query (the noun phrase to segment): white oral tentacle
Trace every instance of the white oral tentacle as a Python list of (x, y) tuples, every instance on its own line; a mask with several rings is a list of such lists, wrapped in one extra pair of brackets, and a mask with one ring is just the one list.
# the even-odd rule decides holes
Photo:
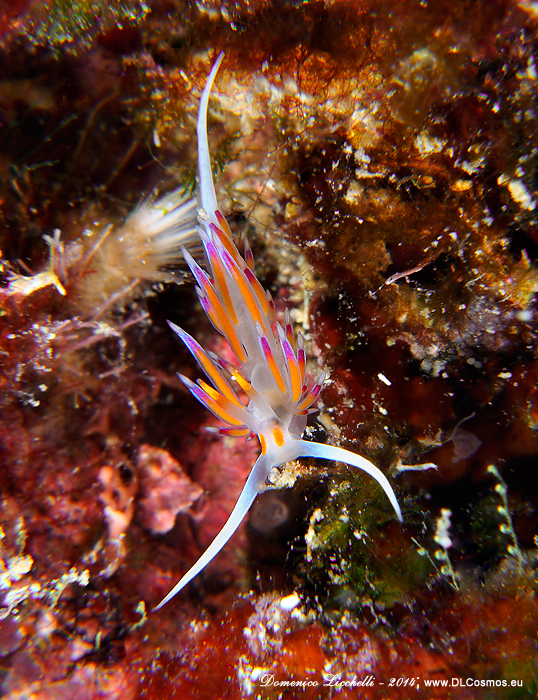
[(253, 466), (239, 497), (228, 519), (213, 541), (197, 561), (158, 605), (154, 608), (154, 612), (161, 608), (180, 591), (220, 552), (236, 531), (243, 520), (261, 489), (267, 477), (272, 465), (268, 465), (267, 455), (260, 455)]
[(374, 478), (380, 485), (389, 499), (397, 515), (399, 520), (403, 522), (401, 510), (393, 490), (388, 480), (381, 470), (366, 459), (355, 453), (340, 447), (301, 440), (294, 440), (286, 445), (288, 455), (292, 450), (297, 454), (287, 459), (294, 459), (300, 457), (314, 457), (344, 463), (358, 468), (364, 471)]

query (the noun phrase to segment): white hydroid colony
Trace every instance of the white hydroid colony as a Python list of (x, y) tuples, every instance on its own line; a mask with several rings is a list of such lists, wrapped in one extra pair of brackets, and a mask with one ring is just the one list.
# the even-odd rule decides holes
[[(217, 430), (224, 435), (240, 437), (258, 436), (261, 446), (261, 452), (226, 523), (206, 551), (156, 608), (162, 607), (199, 573), (224, 546), (239, 526), (266, 480), (272, 468), (299, 457), (314, 457), (343, 462), (366, 471), (381, 484), (401, 521), (401, 512), (393, 490), (384, 474), (366, 459), (343, 448), (301, 440), (307, 415), (320, 393), (325, 374), (309, 384), (305, 374), (305, 351), (301, 334), (295, 335), (287, 312), (284, 326), (273, 321), (274, 309), (270, 296), (262, 287), (253, 271), (252, 255), (247, 246), (244, 260), (234, 244), (226, 221), (218, 209), (211, 171), (207, 134), (207, 114), (209, 95), (222, 58), (221, 54), (212, 69), (201, 97), (197, 128), (201, 209), (199, 231), (209, 268), (206, 273), (185, 250), (185, 258), (198, 285), (197, 290), (201, 304), (214, 326), (227, 340), (236, 357), (235, 365), (204, 351), (192, 337), (174, 324), (170, 324), (195, 358), (212, 385), (200, 379), (195, 383), (185, 377), (180, 377), (193, 395), (228, 426)], [(242, 402), (235, 389), (236, 385), (247, 400)]]
[(71, 303), (75, 303), (80, 311), (92, 313), (101, 308), (108, 308), (120, 299), (125, 303), (125, 297), (143, 280), (153, 282), (179, 280), (183, 277), (169, 270), (183, 263), (182, 249), (186, 245), (196, 257), (202, 252), (196, 225), (197, 201), (178, 189), (159, 198), (152, 196), (147, 198), (134, 209), (120, 226), (108, 225), (86, 233), (66, 245), (60, 238), (60, 231), (56, 229), (53, 236), (43, 236), (50, 249), (48, 265), (45, 270), (30, 276), (10, 272), (8, 288), (0, 291), (0, 297), (26, 297), (45, 287), (54, 286), (60, 294), (69, 296)]

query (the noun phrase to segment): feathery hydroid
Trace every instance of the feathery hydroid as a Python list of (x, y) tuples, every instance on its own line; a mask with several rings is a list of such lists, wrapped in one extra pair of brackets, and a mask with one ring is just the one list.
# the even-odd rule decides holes
[(127, 217), (121, 225), (97, 225), (96, 231), (85, 231), (81, 237), (67, 244), (60, 240), (60, 231), (55, 229), (54, 236), (43, 236), (50, 249), (49, 261), (46, 270), (30, 276), (12, 273), (3, 296), (27, 297), (43, 287), (52, 285), (64, 296), (68, 294), (70, 301), (83, 311), (91, 311), (121, 295), (122, 290), (132, 291), (140, 281), (159, 282), (178, 280), (178, 275), (171, 274), (170, 269), (184, 266), (182, 248), (186, 245), (197, 258), (201, 253), (200, 241), (196, 228), (197, 198), (189, 198), (180, 188), (159, 198), (151, 196), (142, 201)]

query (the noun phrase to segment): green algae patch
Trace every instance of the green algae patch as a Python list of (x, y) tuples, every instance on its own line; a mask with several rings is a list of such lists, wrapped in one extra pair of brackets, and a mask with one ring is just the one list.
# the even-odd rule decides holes
[(30, 14), (31, 20), (27, 28), (27, 35), (36, 43), (48, 45), (55, 48), (66, 47), (72, 50), (85, 49), (91, 46), (96, 35), (105, 33), (109, 31), (135, 25), (142, 21), (150, 11), (149, 5), (142, 0), (91, 0), (50, 0), (46, 2), (36, 3)]
[(412, 591), (424, 584), (435, 571), (432, 563), (425, 550), (407, 538), (399, 524), (390, 516), (374, 486), (369, 487), (364, 479), (340, 480), (334, 484), (323, 504), (312, 513), (306, 537), (307, 549), (305, 560), (307, 577), (320, 601), (329, 608), (340, 607), (356, 609), (363, 605), (372, 603), (381, 608), (388, 608), (408, 602)]

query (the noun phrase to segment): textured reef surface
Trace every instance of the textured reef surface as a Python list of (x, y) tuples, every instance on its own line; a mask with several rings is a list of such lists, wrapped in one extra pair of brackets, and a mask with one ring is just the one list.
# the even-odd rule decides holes
[[(376, 0), (220, 2), (44, 0), (0, 0), (0, 694), (8, 700), (178, 698), (532, 698), (538, 693), (538, 302), (538, 5), (530, 0)], [(226, 345), (207, 320), (176, 253), (164, 258), (129, 214), (180, 188), (190, 195), (196, 188), (196, 120), (199, 96), (212, 62), (221, 50), (225, 55), (210, 102), (209, 133), (218, 201), (238, 240), (248, 236), (260, 281), (305, 336), (311, 373), (328, 372), (318, 411), (309, 422), (307, 437), (353, 449), (380, 467), (394, 486), (405, 520), (400, 525), (376, 482), (343, 465), (300, 459), (271, 476), (274, 487), (259, 495), (244, 526), (208, 567), (161, 611), (150, 612), (222, 528), (258, 452), (258, 443), (223, 438), (205, 430), (220, 424), (187, 393), (176, 372), (195, 378), (198, 370), (165, 321), (171, 319), (206, 347), (226, 357)]]

